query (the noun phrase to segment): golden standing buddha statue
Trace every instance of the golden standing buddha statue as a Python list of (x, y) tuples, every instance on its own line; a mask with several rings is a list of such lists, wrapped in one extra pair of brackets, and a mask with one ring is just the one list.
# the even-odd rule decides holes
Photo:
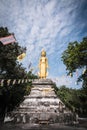
[(39, 77), (42, 78), (46, 78), (47, 76), (47, 72), (48, 64), (48, 60), (46, 56), (46, 52), (43, 50), (42, 49), (41, 56), (39, 63), (39, 70), (40, 68)]

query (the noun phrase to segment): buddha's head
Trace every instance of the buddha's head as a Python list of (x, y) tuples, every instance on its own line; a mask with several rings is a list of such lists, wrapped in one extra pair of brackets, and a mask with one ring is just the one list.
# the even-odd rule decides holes
[(43, 49), (41, 53), (41, 56), (44, 57), (46, 56), (46, 51)]

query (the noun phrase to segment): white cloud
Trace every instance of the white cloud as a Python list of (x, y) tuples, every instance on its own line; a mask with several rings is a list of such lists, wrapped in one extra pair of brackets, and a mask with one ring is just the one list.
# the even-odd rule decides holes
[(55, 8), (57, 0), (56, 2), (56, 0), (52, 0), (46, 4), (45, 7), (45, 11), (49, 17), (51, 14), (52, 14)]
[[(62, 86), (63, 85), (67, 86), (65, 87), (70, 87), (70, 86), (72, 83), (73, 82), (71, 78), (68, 76), (62, 75), (64, 76), (60, 76), (55, 78), (56, 77), (51, 77), (51, 79), (55, 82), (58, 87)], [(74, 84), (75, 84), (75, 83), (74, 82)]]

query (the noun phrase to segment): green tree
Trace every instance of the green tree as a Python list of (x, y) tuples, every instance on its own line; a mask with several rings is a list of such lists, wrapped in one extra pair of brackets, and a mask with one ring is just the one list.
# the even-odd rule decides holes
[(30, 69), (28, 73), (27, 71), (27, 77), (30, 79), (38, 79), (38, 76), (34, 74), (33, 74), (31, 70)]
[(87, 111), (86, 106), (86, 102), (85, 104), (86, 100), (85, 96), (81, 89), (76, 89), (68, 88), (64, 85), (59, 87), (59, 89), (56, 85), (55, 83), (53, 86), (53, 87), (55, 91), (55, 92), (57, 95), (65, 105), (66, 107), (70, 109), (70, 110), (79, 114), (79, 116), (83, 115), (83, 113), (86, 117), (86, 111), (87, 113), (86, 109)]
[[(22, 66), (22, 65), (18, 63), (17, 58), (18, 55), (22, 53), (22, 52), (26, 50), (26, 48), (24, 48), (18, 45), (18, 43), (9, 44), (7, 45), (3, 45), (0, 41), (0, 78), (6, 78), (4, 79), (8, 78), (12, 78), (10, 79), (14, 78), (13, 79), (18, 77), (19, 79), (22, 75), (22, 78), (25, 74), (25, 70)], [(10, 35), (10, 33), (9, 33), (7, 28), (5, 28), (1, 27), (0, 30), (0, 37), (4, 37)]]
[[(13, 79), (26, 78), (26, 73), (25, 68), (22, 67), (22, 64), (18, 64), (20, 63), (17, 61), (17, 56), (23, 52), (26, 51), (26, 48), (24, 48), (18, 45), (18, 43), (14, 43), (6, 45), (3, 45), (0, 41), (0, 79), (5, 79), (5, 80), (9, 79)], [(2, 120), (3, 120), (5, 113), (7, 107), (9, 111), (10, 110), (11, 110), (23, 99), (23, 95), (24, 95), (26, 90), (26, 86), (22, 84), (18, 85), (17, 84), (13, 85), (12, 84), (8, 86), (5, 83), (3, 87), (0, 86), (0, 116)], [(7, 28), (0, 27), (0, 37), (2, 37), (9, 36), (11, 33), (10, 34)]]
[(72, 101), (72, 95), (70, 89), (63, 85), (63, 86), (60, 87), (57, 93), (60, 98), (65, 104), (66, 106), (72, 110), (73, 110), (73, 104), (71, 103)]
[[(76, 72), (77, 69), (81, 69), (85, 68), (84, 74), (83, 72), (79, 77), (78, 76), (77, 82), (81, 81), (83, 82), (82, 89), (81, 89), (79, 93), (78, 91), (78, 95), (75, 93), (77, 96), (78, 102), (75, 104), (77, 104), (76, 106), (79, 104), (83, 112), (84, 111), (85, 111), (87, 115), (87, 36), (86, 38), (82, 38), (84, 39), (79, 43), (77, 41), (70, 43), (69, 44), (67, 48), (63, 53), (62, 56), (62, 60), (63, 62), (66, 66), (67, 74), (69, 74), (67, 75), (72, 74), (73, 77), (73, 73)], [(75, 97), (75, 96), (76, 95), (72, 96)], [(79, 94), (79, 98), (78, 96)], [(84, 103), (83, 101), (84, 99)]]
[(86, 69), (84, 73), (81, 75), (80, 76), (78, 79), (78, 81), (84, 80), (83, 81), (83, 87), (87, 87), (87, 38), (83, 38), (82, 42), (78, 43), (77, 41), (70, 43), (69, 44), (67, 49), (63, 52), (62, 56), (62, 60), (65, 65), (66, 65), (66, 69), (69, 75), (71, 72), (72, 76), (75, 71), (76, 73), (76, 69), (86, 68), (84, 69)]

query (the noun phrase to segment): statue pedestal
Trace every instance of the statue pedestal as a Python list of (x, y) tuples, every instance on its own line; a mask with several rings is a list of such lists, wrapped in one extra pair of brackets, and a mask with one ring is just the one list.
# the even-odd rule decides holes
[(17, 109), (12, 112), (14, 118), (14, 122), (19, 123), (64, 123), (62, 124), (67, 123), (72, 123), (74, 121), (74, 117), (72, 113), (68, 109), (68, 112), (63, 102), (59, 99), (55, 93), (53, 86), (54, 83), (49, 79), (37, 79), (32, 82), (32, 84), (33, 86), (29, 95), (24, 97), (26, 98), (25, 99), (20, 105)]

